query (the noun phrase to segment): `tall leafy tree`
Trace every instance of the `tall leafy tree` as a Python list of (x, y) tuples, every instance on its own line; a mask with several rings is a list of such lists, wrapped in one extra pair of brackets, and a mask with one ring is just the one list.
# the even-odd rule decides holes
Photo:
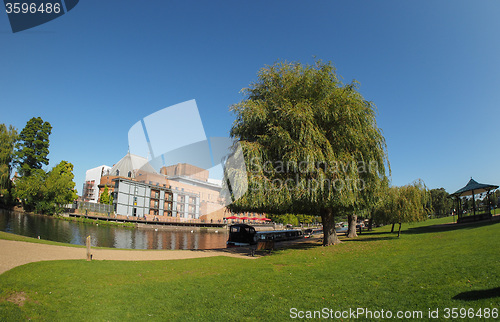
[(23, 176), (16, 180), (14, 192), (14, 196), (20, 200), (25, 211), (30, 212), (35, 211), (33, 212), (42, 213), (47, 212), (48, 205), (46, 204), (47, 196), (47, 188), (45, 182), (47, 174), (43, 169), (33, 169), (29, 176)]
[(33, 169), (41, 169), (43, 165), (48, 165), (49, 161), (48, 157), (49, 151), (49, 137), (52, 131), (52, 127), (49, 122), (45, 122), (39, 117), (34, 117), (29, 120), (19, 136), (19, 141), (17, 145), (17, 161), (19, 165), (19, 172), (21, 176), (29, 176), (32, 172)]
[[(380, 181), (385, 178), (388, 165), (385, 141), (375, 121), (375, 106), (363, 98), (357, 89), (357, 83), (343, 84), (331, 63), (317, 62), (311, 66), (298, 63), (279, 62), (261, 69), (258, 74), (258, 80), (243, 91), (245, 99), (230, 108), (237, 115), (231, 131), (231, 136), (240, 142), (247, 166), (248, 191), (228, 207), (235, 211), (251, 211), (280, 214), (297, 213), (321, 216), (324, 228), (324, 245), (339, 243), (335, 230), (335, 217), (369, 207), (374, 201), (374, 195)], [(228, 174), (235, 177), (239, 174)]]
[(50, 214), (59, 213), (63, 210), (64, 205), (72, 203), (77, 197), (75, 187), (73, 171), (73, 165), (66, 161), (62, 161), (48, 172), (46, 172), (42, 169), (32, 169), (30, 175), (19, 178), (16, 183), (15, 195), (22, 203), (25, 211), (32, 211), (44, 214)]
[(77, 193), (75, 187), (73, 171), (73, 164), (63, 160), (58, 164), (47, 174), (47, 178), (45, 183), (47, 188), (47, 193), (46, 200), (49, 204), (48, 210), (53, 213), (58, 213), (62, 211), (65, 205), (72, 203), (73, 201), (77, 199)]
[(448, 197), (449, 195), (444, 188), (437, 189), (430, 189), (431, 205), (433, 210), (436, 217), (441, 217), (446, 216), (450, 214), (453, 208), (453, 200)]
[(14, 149), (18, 136), (17, 131), (14, 127), (10, 126), (8, 127), (4, 124), (0, 124), (0, 206), (6, 206), (11, 203), (11, 199), (12, 182), (10, 179), (12, 171), (12, 167), (14, 159)]
[(430, 195), (425, 185), (421, 180), (418, 180), (413, 183), (405, 186), (399, 187), (394, 186), (387, 189), (383, 202), (380, 203), (377, 210), (376, 221), (387, 224), (388, 223), (394, 224), (399, 223), (398, 237), (400, 236), (402, 223), (414, 222), (426, 220), (431, 210), (427, 207), (430, 203)]

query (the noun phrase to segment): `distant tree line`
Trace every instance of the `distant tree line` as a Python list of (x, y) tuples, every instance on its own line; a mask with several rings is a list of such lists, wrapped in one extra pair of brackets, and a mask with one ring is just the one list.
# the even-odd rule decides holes
[[(13, 207), (18, 201), (25, 211), (46, 214), (60, 213), (65, 205), (73, 202), (77, 197), (75, 187), (73, 171), (73, 165), (66, 161), (62, 161), (47, 172), (43, 167), (49, 165), (49, 137), (53, 128), (49, 122), (45, 122), (39, 117), (34, 117), (27, 122), (23, 130), (18, 134), (17, 130), (11, 126), (8, 127), (4, 124), (0, 124), (0, 207), (7, 208)], [(18, 175), (12, 178), (12, 171), (17, 167)]]

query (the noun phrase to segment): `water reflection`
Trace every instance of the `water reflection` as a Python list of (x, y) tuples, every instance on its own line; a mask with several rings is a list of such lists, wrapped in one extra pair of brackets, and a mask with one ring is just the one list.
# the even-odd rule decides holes
[(86, 237), (90, 235), (93, 247), (105, 247), (135, 249), (207, 249), (224, 248), (229, 234), (225, 229), (219, 229), (218, 233), (205, 231), (175, 230), (134, 229), (130, 228), (110, 226), (98, 226), (90, 224), (66, 221), (53, 218), (49, 216), (40, 216), (8, 211), (0, 209), (0, 230), (20, 235), (48, 240), (79, 245), (84, 245)]

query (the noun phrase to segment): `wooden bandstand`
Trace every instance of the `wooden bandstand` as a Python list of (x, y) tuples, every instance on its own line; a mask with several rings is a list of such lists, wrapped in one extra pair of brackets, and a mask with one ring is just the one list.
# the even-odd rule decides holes
[[(467, 185), (449, 196), (449, 197), (454, 199), (456, 203), (456, 208), (458, 215), (457, 223), (471, 222), (486, 219), (492, 218), (491, 209), (491, 201), (490, 199), (491, 191), (496, 189), (500, 186), (488, 184), (482, 184), (477, 182), (471, 178)], [(476, 207), (475, 199), (475, 195), (482, 195), (486, 193), (487, 199), (487, 204), (480, 207)], [(465, 211), (462, 206), (462, 198), (467, 198), (465, 197), (472, 196), (472, 211)]]

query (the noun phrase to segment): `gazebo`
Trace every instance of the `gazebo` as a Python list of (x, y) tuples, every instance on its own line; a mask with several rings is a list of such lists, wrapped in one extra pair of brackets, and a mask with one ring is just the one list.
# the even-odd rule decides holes
[[(485, 219), (492, 217), (490, 205), (490, 191), (498, 188), (500, 186), (488, 184), (482, 184), (477, 182), (471, 178), (467, 185), (449, 196), (451, 198), (455, 199), (457, 204), (458, 216), (457, 223), (461, 223)], [(466, 196), (472, 196), (472, 213), (464, 213), (461, 208), (462, 202), (461, 198)], [(476, 210), (475, 197), (476, 194), (483, 194), (486, 193), (488, 200), (488, 204)]]

